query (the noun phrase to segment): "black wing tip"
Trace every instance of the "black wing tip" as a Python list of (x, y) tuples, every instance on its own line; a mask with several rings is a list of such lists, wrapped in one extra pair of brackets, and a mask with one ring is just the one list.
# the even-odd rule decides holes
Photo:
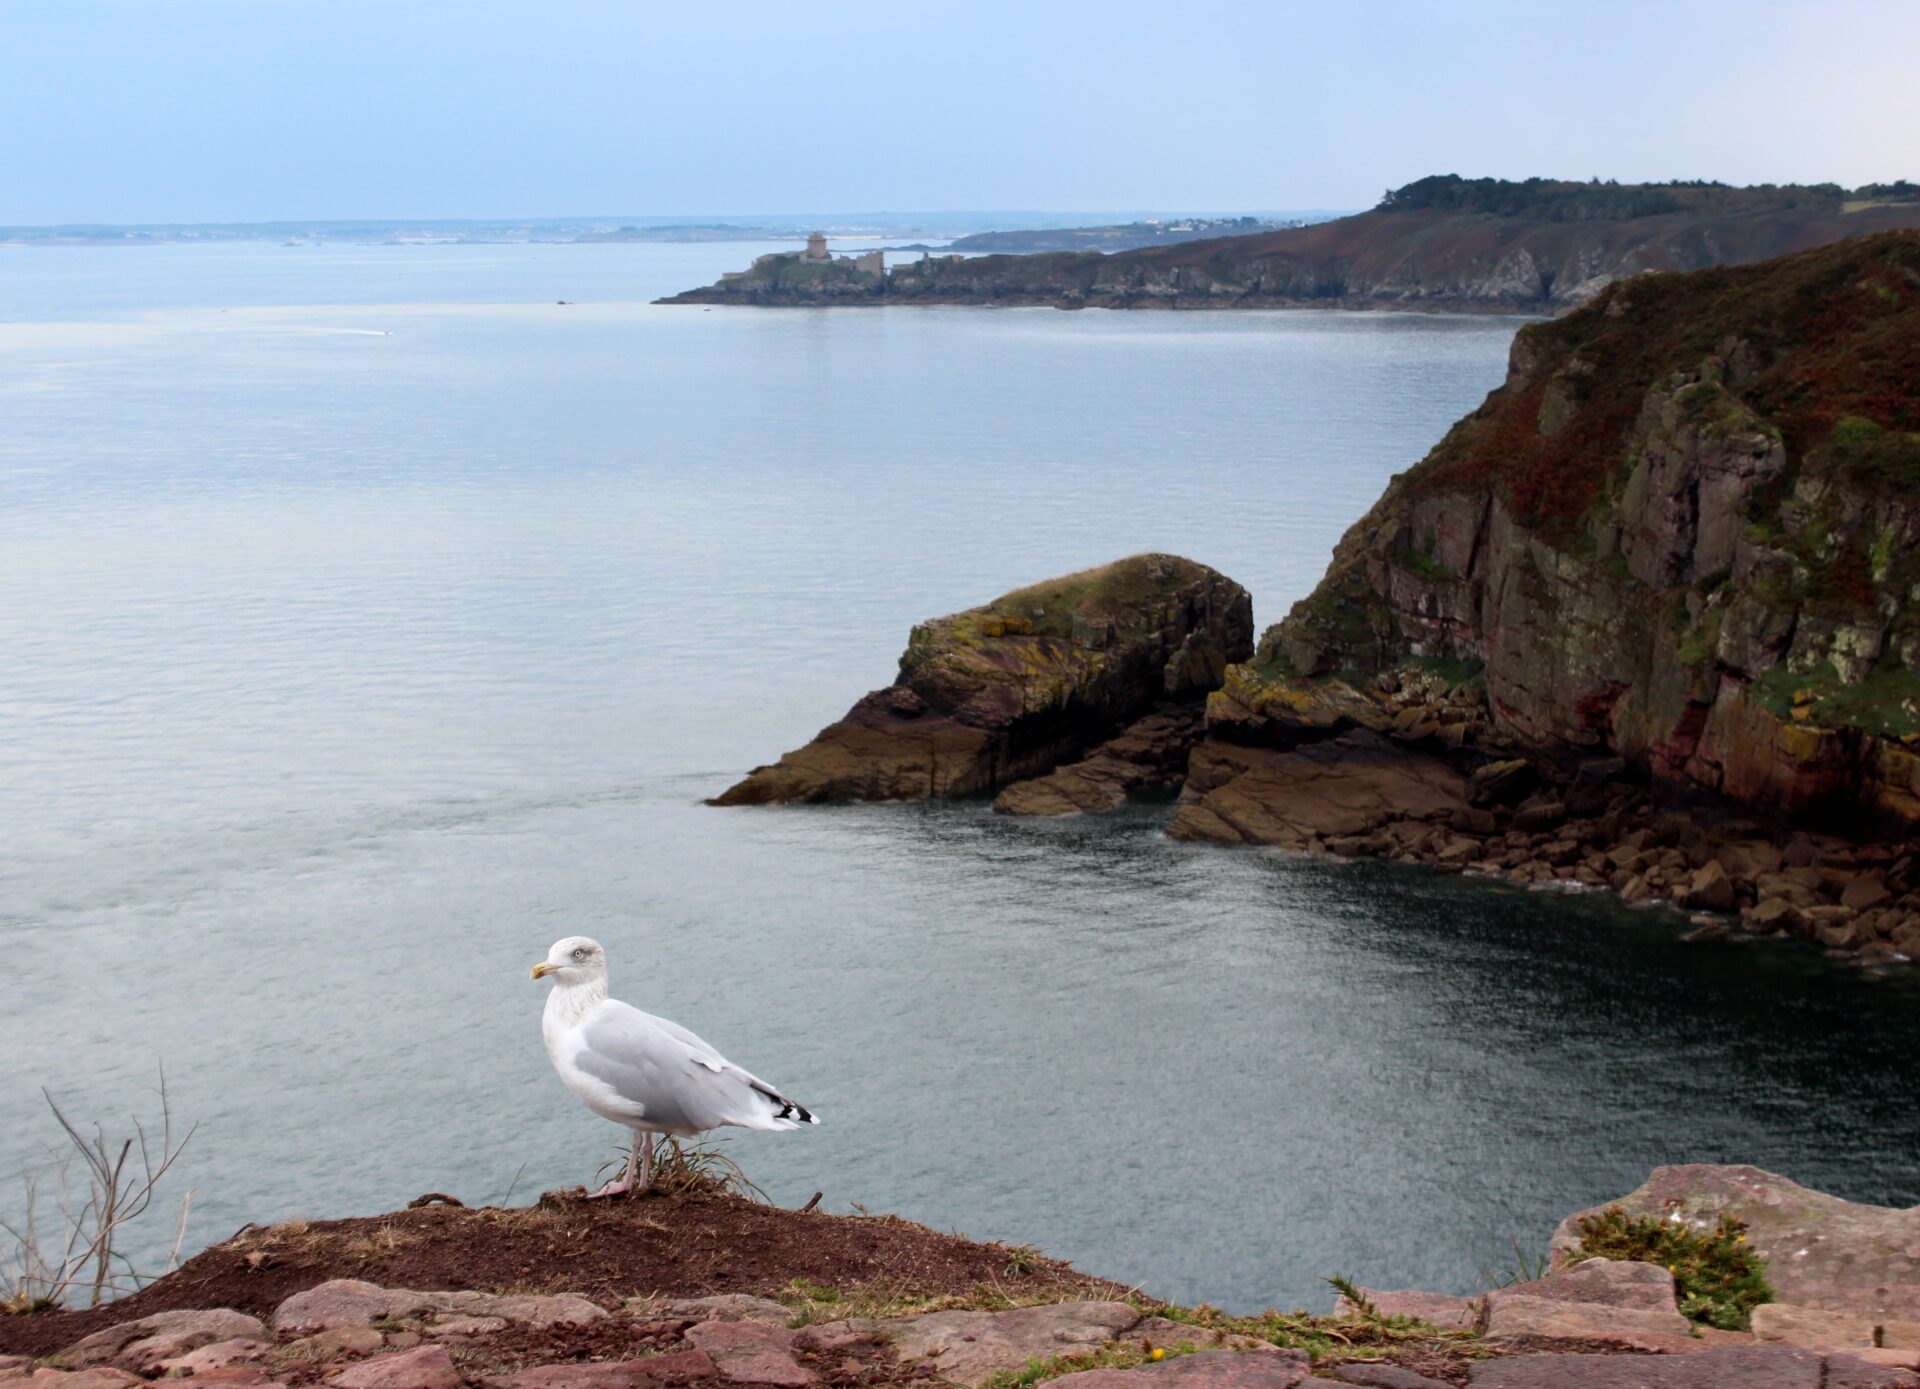
[(753, 1087), (775, 1106), (774, 1119), (793, 1119), (800, 1123), (817, 1125), (820, 1121), (811, 1111), (794, 1101), (769, 1089), (757, 1085)]

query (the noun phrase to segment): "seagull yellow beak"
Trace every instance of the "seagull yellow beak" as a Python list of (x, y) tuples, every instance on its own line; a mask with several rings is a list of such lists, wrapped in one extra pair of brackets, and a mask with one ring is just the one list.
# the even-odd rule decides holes
[(556, 971), (556, 967), (543, 961), (534, 965), (531, 970), (531, 976), (532, 980), (538, 980)]

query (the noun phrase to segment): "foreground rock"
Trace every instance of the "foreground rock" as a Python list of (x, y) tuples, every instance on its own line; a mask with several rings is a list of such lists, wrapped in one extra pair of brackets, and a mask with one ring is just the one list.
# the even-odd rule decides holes
[[(792, 1302), (746, 1292), (687, 1294), (685, 1281), (644, 1297), (613, 1293), (636, 1279), (618, 1270), (630, 1218), (669, 1238), (663, 1199), (637, 1203), (640, 1215), (562, 1199), (528, 1211), (445, 1210), (390, 1229), (384, 1252), (432, 1264), (432, 1230), (507, 1232), (511, 1258), (492, 1262), (521, 1287), (537, 1279), (542, 1257), (521, 1261), (520, 1226), (539, 1232), (550, 1265), (584, 1245), (600, 1282), (591, 1294), (411, 1289), (342, 1277), (301, 1288), (258, 1310), (179, 1307), (96, 1324), (43, 1359), (0, 1356), (0, 1382), (36, 1389), (136, 1389), (159, 1378), (189, 1378), (209, 1389), (830, 1389), (979, 1388), (1000, 1375), (1040, 1372), (1083, 1389), (1274, 1389), (1345, 1384), (1387, 1389), (1658, 1387), (1673, 1389), (1920, 1389), (1920, 1324), (1887, 1314), (1915, 1293), (1889, 1249), (1920, 1249), (1906, 1213), (1840, 1203), (1751, 1168), (1663, 1168), (1628, 1202), (1686, 1221), (1735, 1212), (1759, 1226), (1770, 1215), (1795, 1249), (1770, 1253), (1767, 1270), (1784, 1292), (1806, 1300), (1760, 1305), (1750, 1334), (1692, 1326), (1680, 1312), (1671, 1271), (1645, 1263), (1589, 1259), (1475, 1298), (1384, 1292), (1309, 1325), (1252, 1318), (1216, 1331), (1184, 1320), (1193, 1313), (1083, 1291), (1114, 1288), (1053, 1265), (1014, 1275), (1003, 1250), (918, 1230), (918, 1244), (892, 1247), (892, 1262), (857, 1266), (878, 1284), (841, 1293), (809, 1282), (804, 1299), (774, 1266), (761, 1275)], [(868, 1296), (1004, 1299), (1024, 1288), (1034, 1305), (819, 1320)], [(329, 1249), (379, 1256), (376, 1242), (298, 1227), (300, 1258), (326, 1259)], [(270, 1243), (236, 1246), (247, 1274), (227, 1286), (254, 1292), (274, 1279)], [(225, 1264), (199, 1256), (153, 1290), (209, 1289)], [(837, 1217), (776, 1211), (792, 1230), (835, 1244)], [(845, 1221), (838, 1247), (855, 1231), (917, 1232), (903, 1221)], [(0, 1330), (76, 1324), (73, 1317), (0, 1317)], [(456, 1247), (470, 1267), (489, 1262), (470, 1237)], [(750, 1262), (764, 1251), (742, 1243), (729, 1263)], [(1286, 1344), (1304, 1332), (1317, 1358)], [(955, 1263), (969, 1249), (988, 1258)]]
[(1685, 1350), (1694, 1328), (1678, 1309), (1674, 1279), (1668, 1270), (1644, 1263), (1590, 1259), (1549, 1277), (1490, 1291), (1485, 1298), (1481, 1328), (1488, 1336), (1614, 1340), (1646, 1349)]
[(268, 1328), (256, 1318), (225, 1309), (167, 1311), (123, 1323), (89, 1335), (67, 1349), (60, 1357), (62, 1364), (76, 1368), (117, 1362), (129, 1368), (146, 1368), (220, 1342), (260, 1343), (272, 1339)]
[(1557, 1252), (1575, 1245), (1577, 1221), (1616, 1204), (1630, 1215), (1680, 1218), (1699, 1228), (1709, 1228), (1724, 1213), (1745, 1221), (1753, 1248), (1763, 1257), (1779, 1303), (1840, 1314), (1870, 1324), (1889, 1322), (1920, 1323), (1920, 1208), (1898, 1209), (1859, 1204), (1821, 1193), (1755, 1167), (1694, 1164), (1657, 1167), (1647, 1183), (1618, 1200), (1568, 1217), (1555, 1232), (1552, 1246)]
[(1075, 1389), (1289, 1389), (1310, 1381), (1311, 1361), (1303, 1352), (1269, 1347), (1264, 1354), (1244, 1355), (1228, 1351), (1202, 1352), (1128, 1369), (1094, 1369), (1063, 1376), (1052, 1382)]
[(1170, 555), (1147, 554), (1011, 592), (984, 606), (916, 626), (893, 685), (868, 695), (808, 745), (754, 772), (715, 800), (721, 805), (956, 797), (975, 794), (1070, 763), (1165, 701), (1196, 700), (1218, 685), (1229, 662), (1245, 659), (1252, 649), (1252, 604), (1246, 590), (1204, 565)]
[(1876, 1366), (1854, 1357), (1826, 1356), (1788, 1346), (1719, 1346), (1688, 1356), (1619, 1356), (1588, 1354), (1552, 1354), (1496, 1360), (1474, 1367), (1469, 1382), (1473, 1389), (1901, 1389), (1919, 1382), (1904, 1370)]
[(974, 1388), (999, 1371), (1023, 1369), (1029, 1362), (1102, 1347), (1127, 1332), (1143, 1319), (1141, 1310), (1124, 1302), (1088, 1302), (1040, 1306), (1004, 1312), (939, 1312), (897, 1319), (853, 1323), (854, 1329), (880, 1335), (905, 1362), (930, 1362), (940, 1379)]

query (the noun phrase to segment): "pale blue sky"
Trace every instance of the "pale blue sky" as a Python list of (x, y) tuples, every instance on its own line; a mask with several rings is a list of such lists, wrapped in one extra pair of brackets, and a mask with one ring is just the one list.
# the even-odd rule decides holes
[(0, 224), (857, 210), (1351, 207), (1371, 204), (1383, 188), (1429, 173), (1858, 182), (1920, 175), (1920, 0), (1724, 0), (1295, 4), (1181, 0), (907, 6), (827, 3), (663, 5), (617, 0), (0, 0)]

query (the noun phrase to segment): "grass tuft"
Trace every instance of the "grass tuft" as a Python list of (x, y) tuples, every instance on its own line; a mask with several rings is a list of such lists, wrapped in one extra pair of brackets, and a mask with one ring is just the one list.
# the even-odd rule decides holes
[(1651, 1263), (1667, 1267), (1674, 1277), (1681, 1312), (1692, 1321), (1724, 1330), (1748, 1330), (1752, 1308), (1774, 1300), (1775, 1294), (1764, 1273), (1764, 1261), (1748, 1246), (1745, 1223), (1724, 1213), (1710, 1230), (1700, 1230), (1677, 1218), (1631, 1217), (1617, 1206), (1578, 1221), (1580, 1243), (1569, 1255), (1573, 1259), (1592, 1257)]

